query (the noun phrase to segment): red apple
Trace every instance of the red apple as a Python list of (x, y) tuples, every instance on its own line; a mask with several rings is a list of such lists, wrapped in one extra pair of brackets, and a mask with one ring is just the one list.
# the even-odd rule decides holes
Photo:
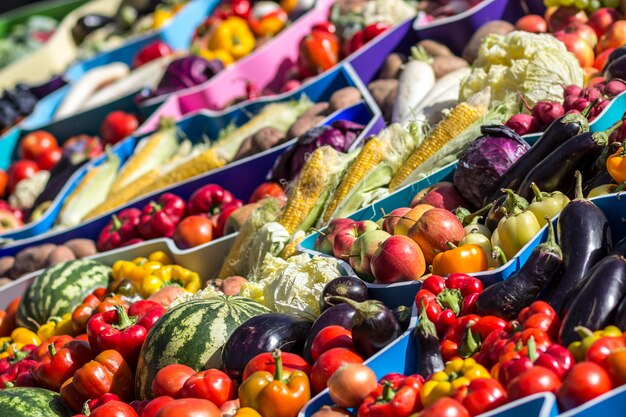
[(607, 30), (600, 40), (598, 47), (601, 51), (605, 50), (609, 48), (618, 48), (626, 44), (626, 20), (620, 20), (613, 23)]
[(371, 281), (373, 277), (370, 265), (371, 260), (379, 245), (391, 236), (390, 234), (382, 230), (371, 230), (358, 237), (353, 244), (350, 256), (350, 265), (361, 278)]
[(603, 70), (610, 55), (616, 48), (608, 48), (596, 56), (593, 66), (596, 70), (601, 71)]
[(355, 223), (354, 220), (347, 218), (339, 218), (337, 219), (333, 219), (329, 224), (324, 233), (320, 233), (314, 244), (314, 248), (318, 251), (329, 255), (333, 255), (333, 248), (335, 236), (339, 233), (340, 230)]
[(547, 18), (548, 26), (551, 32), (556, 32), (560, 30), (569, 24), (575, 22), (586, 23), (588, 20), (587, 16), (585, 12), (574, 7), (559, 7)]
[(576, 57), (580, 66), (584, 68), (588, 67), (592, 67), (595, 59), (595, 55), (592, 47), (576, 34), (572, 33), (562, 33), (554, 36), (559, 40), (564, 43), (566, 49)]
[(383, 221), (382, 228), (385, 231), (391, 234), (394, 234), (394, 230), (397, 224), (401, 219), (404, 216), (412, 209), (407, 207), (402, 207), (393, 210), (389, 214), (385, 216)]
[(467, 202), (458, 191), (452, 182), (439, 182), (417, 194), (411, 202), (411, 207), (414, 207), (419, 204), (428, 204), (436, 208), (443, 208), (447, 210), (453, 210), (461, 206), (466, 208)]
[(547, 22), (542, 16), (530, 14), (522, 17), (515, 24), (515, 29), (533, 33), (547, 33)]
[(16, 215), (6, 210), (0, 210), (0, 232), (4, 232), (15, 229), (24, 225), (23, 221), (19, 219)]
[(592, 27), (586, 24), (582, 23), (575, 22), (569, 24), (561, 30), (555, 33), (555, 37), (560, 38), (558, 37), (564, 34), (575, 34), (593, 48), (595, 47), (598, 42), (598, 37), (596, 33)]
[(408, 231), (419, 219), (425, 212), (436, 207), (426, 204), (420, 204), (414, 207), (401, 218), (397, 223), (394, 229), (394, 235), (407, 235)]
[(349, 257), (355, 240), (366, 232), (379, 229), (378, 224), (372, 221), (366, 220), (357, 222), (348, 227), (342, 228), (337, 234), (334, 239), (333, 246), (333, 255), (340, 260)]
[(462, 224), (452, 212), (444, 209), (435, 208), (425, 212), (413, 227), (408, 231), (408, 237), (414, 240), (420, 247), (423, 253), (427, 263), (431, 263), (436, 255), (441, 252), (449, 249), (448, 241), (456, 245), (464, 236), (464, 229)]
[(592, 27), (598, 37), (601, 37), (613, 23), (619, 20), (624, 19), (622, 13), (616, 9), (607, 7), (596, 10), (589, 16), (588, 25)]
[(374, 283), (381, 283), (385, 284), (403, 281), (417, 280), (424, 274), (426, 267), (424, 257), (420, 248), (413, 240), (405, 236), (395, 234), (380, 244), (371, 260), (371, 269), (375, 279)]

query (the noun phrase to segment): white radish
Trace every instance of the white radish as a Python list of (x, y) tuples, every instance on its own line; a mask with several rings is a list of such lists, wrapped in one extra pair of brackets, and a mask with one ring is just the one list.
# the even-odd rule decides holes
[(411, 117), (415, 108), (426, 96), (435, 84), (436, 80), (434, 71), (430, 63), (427, 61), (428, 55), (424, 58), (425, 51), (419, 49), (415, 46), (412, 50), (413, 58), (406, 63), (399, 79), (398, 90), (393, 109), (392, 122), (400, 122)]
[(53, 119), (57, 120), (71, 115), (83, 109), (83, 107), (88, 98), (101, 88), (122, 78), (129, 74), (129, 70), (128, 66), (120, 62), (115, 62), (110, 64), (92, 69), (85, 73), (82, 78), (73, 85), (69, 92), (60, 105)]
[(431, 90), (415, 108), (414, 111), (418, 112), (427, 107), (437, 102), (450, 100), (453, 99), (458, 99), (461, 81), (472, 71), (468, 66), (467, 68), (461, 68), (447, 74), (439, 79)]

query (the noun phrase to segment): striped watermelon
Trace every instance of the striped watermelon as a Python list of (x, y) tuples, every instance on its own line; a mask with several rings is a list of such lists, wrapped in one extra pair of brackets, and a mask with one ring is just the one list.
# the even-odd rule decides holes
[(111, 275), (111, 268), (105, 264), (92, 260), (85, 260), (81, 259), (61, 263), (46, 269), (35, 279), (22, 298), (17, 311), (17, 324), (33, 330), (37, 329), (37, 324), (44, 324), (53, 316), (61, 316), (72, 311), (95, 288), (108, 286)]
[(136, 393), (139, 399), (152, 398), (151, 384), (158, 370), (170, 364), (184, 364), (198, 371), (206, 367), (218, 367), (220, 363), (221, 349), (235, 329), (251, 317), (270, 312), (267, 308), (256, 302), (243, 297), (218, 295), (210, 298), (189, 301), (174, 307), (158, 320), (147, 336), (141, 351), (135, 379)]
[(74, 414), (64, 402), (61, 398), (59, 394), (52, 391), (40, 388), (24, 387), (15, 387), (0, 390), (0, 416), (5, 417), (69, 417)]

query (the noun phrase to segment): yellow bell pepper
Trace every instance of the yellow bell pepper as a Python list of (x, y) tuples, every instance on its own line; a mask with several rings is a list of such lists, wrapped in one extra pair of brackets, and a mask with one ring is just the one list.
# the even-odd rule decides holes
[(68, 313), (60, 317), (55, 317), (51, 318), (48, 322), (38, 328), (37, 335), (41, 341), (46, 341), (53, 336), (62, 335), (68, 335), (73, 336), (75, 335), (75, 331), (71, 321), (72, 313)]
[(202, 49), (198, 51), (198, 55), (203, 58), (210, 61), (216, 59), (222, 61), (224, 66), (228, 66), (234, 63), (235, 61), (232, 55), (227, 51), (222, 49), (212, 50)]
[(198, 291), (202, 288), (202, 280), (198, 274), (178, 265), (164, 265), (143, 279), (140, 286), (140, 294), (144, 297), (148, 297), (156, 292), (166, 285), (177, 284), (188, 292), (194, 293)]
[(599, 330), (593, 331), (583, 327), (578, 328), (577, 331), (581, 337), (581, 341), (571, 342), (567, 349), (571, 352), (577, 362), (582, 361), (585, 359), (587, 351), (595, 341), (603, 337), (621, 337), (623, 334), (618, 327), (611, 325)]
[(162, 5), (157, 6), (157, 7), (153, 13), (153, 18), (152, 29), (158, 29), (162, 27), (166, 24), (181, 10), (185, 3), (181, 2), (170, 6)]
[(0, 338), (0, 359), (10, 356), (21, 350), (23, 346), (31, 344), (37, 346), (41, 344), (41, 340), (34, 332), (22, 327), (18, 327), (13, 331), (9, 337), (4, 337)]
[(219, 24), (209, 39), (209, 50), (223, 50), (229, 53), (236, 60), (237, 60), (247, 55), (254, 50), (256, 40), (247, 23), (244, 19), (235, 16), (231, 16)]
[(169, 265), (173, 264), (173, 261), (170, 256), (166, 253), (162, 251), (158, 251), (151, 253), (148, 257), (148, 261), (153, 262), (158, 262), (163, 265)]
[[(500, 247), (504, 252), (508, 259), (514, 257), (519, 251), (523, 247), (540, 231), (541, 227), (534, 213), (526, 209), (522, 209), (520, 205), (515, 205), (499, 222), (497, 228), (497, 234), (500, 241)], [(512, 200), (520, 197), (515, 196), (512, 190), (506, 190)]]
[(424, 385), (421, 392), (421, 399), (424, 407), (430, 406), (437, 400), (444, 397), (450, 397), (458, 388), (469, 385), (472, 380), (482, 378), (491, 378), (490, 373), (481, 365), (471, 358), (464, 359), (458, 358), (447, 363), (443, 371), (435, 373), (431, 377)]
[(257, 411), (252, 408), (248, 407), (243, 407), (239, 409), (238, 409), (234, 416), (235, 417), (261, 417), (261, 416)]

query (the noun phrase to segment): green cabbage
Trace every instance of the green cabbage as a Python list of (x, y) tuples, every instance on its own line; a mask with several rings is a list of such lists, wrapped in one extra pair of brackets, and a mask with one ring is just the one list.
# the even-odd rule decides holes
[(492, 102), (501, 102), (511, 93), (520, 92), (531, 106), (540, 100), (563, 102), (563, 86), (573, 84), (583, 86), (583, 71), (574, 55), (567, 51), (563, 43), (548, 34), (536, 34), (520, 31), (515, 31), (504, 35), (491, 34), (483, 39), (471, 73), (461, 84), (460, 99), (464, 100), (488, 86), (492, 87)]

